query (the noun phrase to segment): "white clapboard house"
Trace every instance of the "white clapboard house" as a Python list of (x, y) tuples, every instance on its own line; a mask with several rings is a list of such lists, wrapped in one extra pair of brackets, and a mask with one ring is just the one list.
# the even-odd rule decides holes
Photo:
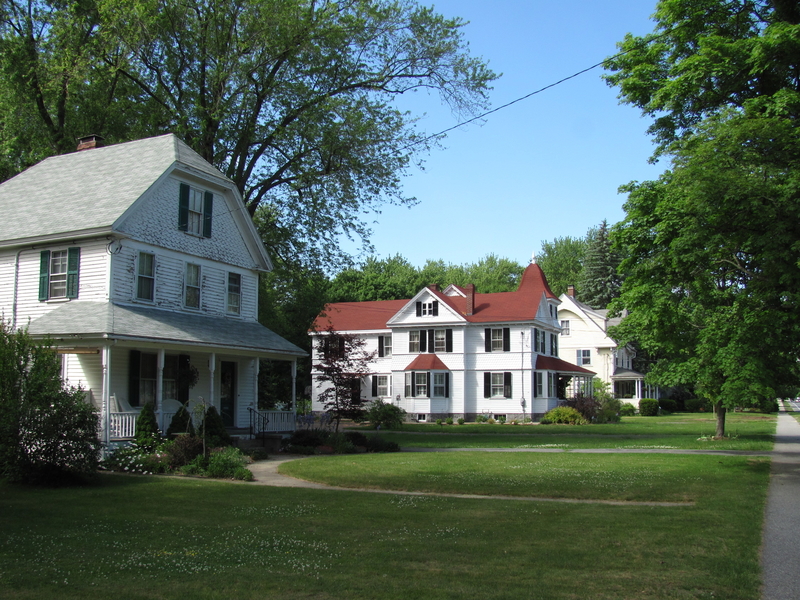
[[(100, 415), (105, 442), (132, 437), (138, 412), (146, 402), (153, 402), (164, 430), (182, 402), (214, 404), (229, 428), (248, 428), (257, 408), (259, 358), (294, 362), (306, 353), (257, 323), (259, 273), (271, 270), (271, 263), (233, 182), (172, 134), (104, 147), (94, 137), (83, 140), (77, 152), (48, 158), (0, 185), (0, 311), (5, 322), (16, 328), (25, 328), (36, 338), (49, 338), (62, 356), (63, 376), (70, 384), (82, 386)], [(294, 429), (293, 411), (271, 414), (272, 429)], [(200, 376), (191, 390), (178, 381), (193, 366)]]
[(568, 292), (561, 295), (558, 313), (561, 328), (560, 343), (563, 357), (574, 364), (594, 370), (600, 379), (609, 385), (609, 389), (618, 399), (637, 404), (641, 398), (660, 398), (660, 390), (655, 386), (645, 383), (645, 374), (633, 370), (633, 360), (637, 353), (632, 345), (621, 345), (608, 335), (608, 328), (620, 323), (623, 316), (609, 317), (607, 309), (594, 309), (578, 300), (573, 286), (569, 286)]
[[(413, 419), (421, 421), (450, 417), (473, 420), (479, 415), (517, 419), (526, 417), (535, 419), (559, 404), (571, 382), (580, 381), (583, 387), (595, 376), (592, 371), (560, 359), (558, 343), (560, 328), (558, 317), (559, 300), (552, 292), (539, 265), (531, 264), (525, 269), (516, 292), (498, 293), (478, 293), (473, 285), (462, 287), (451, 285), (442, 291), (434, 286), (426, 287), (409, 300), (332, 303), (316, 319), (311, 335), (314, 339), (313, 360), (318, 361), (319, 340), (330, 330), (361, 336), (366, 340), (366, 350), (377, 352), (369, 374), (353, 390), (366, 400), (380, 399), (400, 405)], [(315, 412), (325, 410), (317, 398), (323, 384), (315, 380), (313, 390)]]

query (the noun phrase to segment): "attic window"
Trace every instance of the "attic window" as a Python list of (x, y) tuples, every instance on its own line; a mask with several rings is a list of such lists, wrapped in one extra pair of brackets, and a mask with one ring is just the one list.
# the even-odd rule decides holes
[(430, 302), (416, 302), (416, 316), (438, 316), (438, 301), (434, 301)]
[(211, 232), (213, 205), (213, 193), (195, 188), (181, 182), (179, 201), (179, 230), (207, 238), (211, 238)]

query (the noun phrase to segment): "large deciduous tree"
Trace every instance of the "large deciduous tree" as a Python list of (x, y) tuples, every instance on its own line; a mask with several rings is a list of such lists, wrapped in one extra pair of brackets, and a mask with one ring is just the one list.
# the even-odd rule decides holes
[(612, 306), (630, 309), (630, 314), (614, 332), (623, 342), (633, 340), (659, 358), (650, 375), (659, 384), (689, 383), (716, 406), (718, 437), (724, 434), (726, 407), (747, 406), (782, 395), (800, 381), (800, 320), (800, 222), (800, 131), (796, 125), (800, 110), (800, 12), (797, 2), (773, 1), (665, 0), (658, 4), (656, 33), (643, 39), (628, 37), (621, 46), (629, 53), (609, 61), (611, 82), (620, 86), (623, 99), (658, 117), (651, 130), (656, 134), (660, 152), (671, 157), (673, 167), (657, 181), (629, 184), (625, 218), (614, 234), (626, 256), (621, 268), (626, 275), (621, 297)]
[(568, 237), (556, 238), (551, 242), (542, 240), (540, 252), (536, 256), (536, 260), (544, 272), (551, 289), (557, 296), (567, 292), (569, 284), (577, 287), (582, 277), (584, 260), (588, 243), (594, 236), (595, 230), (591, 229), (584, 238), (578, 238)]
[(460, 115), (484, 108), (494, 73), (479, 59), (469, 56), (460, 19), (448, 19), (410, 0), (101, 0), (81, 0), (67, 4), (50, 0), (1, 0), (0, 41), (3, 56), (0, 77), (0, 118), (4, 122), (0, 143), (16, 157), (1, 166), (6, 177), (45, 155), (70, 150), (77, 135), (96, 133), (115, 141), (172, 131), (236, 182), (252, 215), (261, 209), (274, 230), (267, 240), (273, 252), (325, 265), (337, 255), (339, 235), (351, 236), (368, 245), (369, 229), (364, 214), (380, 210), (382, 203), (412, 204), (401, 192), (400, 177), (432, 144), (417, 130), (413, 116), (396, 107), (395, 97), (415, 91), (434, 92)]

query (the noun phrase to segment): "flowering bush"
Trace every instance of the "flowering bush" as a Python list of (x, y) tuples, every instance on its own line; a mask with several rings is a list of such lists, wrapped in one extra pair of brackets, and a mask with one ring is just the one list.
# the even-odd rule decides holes
[(22, 482), (56, 483), (63, 478), (83, 477), (94, 473), (98, 464), (100, 444), (97, 431), (98, 421), (90, 406), (85, 401), (82, 389), (66, 387), (60, 376), (60, 361), (53, 349), (30, 338), (26, 330), (13, 330), (0, 319), (0, 477)]

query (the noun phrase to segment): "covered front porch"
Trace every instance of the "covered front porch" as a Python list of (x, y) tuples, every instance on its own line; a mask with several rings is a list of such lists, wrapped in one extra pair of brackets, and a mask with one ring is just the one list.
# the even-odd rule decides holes
[[(252, 435), (294, 431), (296, 362), (305, 352), (257, 323), (238, 320), (103, 303), (69, 303), (31, 323), (30, 334), (49, 338), (62, 357), (62, 375), (67, 382), (87, 390), (87, 400), (94, 405), (101, 417), (101, 439), (106, 443), (130, 439), (135, 435), (136, 420), (144, 404), (153, 403), (160, 429), (166, 432), (176, 412), (184, 405), (198, 426), (207, 407), (215, 406), (226, 427)], [(291, 362), (292, 394), (285, 401), (286, 409), (279, 411), (258, 411), (258, 378), (260, 358)]]
[(612, 377), (614, 396), (619, 399), (631, 403), (636, 403), (643, 398), (652, 398), (656, 399), (660, 398), (660, 390), (658, 386), (651, 385), (646, 383), (644, 374), (628, 369), (618, 367)]

